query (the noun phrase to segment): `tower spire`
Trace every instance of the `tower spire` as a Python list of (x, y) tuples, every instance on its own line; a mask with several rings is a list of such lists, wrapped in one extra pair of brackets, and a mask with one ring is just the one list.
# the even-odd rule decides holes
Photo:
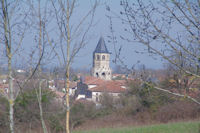
[(95, 50), (94, 53), (109, 53), (105, 44), (104, 38), (101, 36), (99, 40)]
[(109, 53), (107, 48), (103, 37), (101, 36), (93, 53), (93, 68), (92, 73), (93, 71), (93, 76), (96, 77), (107, 80), (111, 80), (111, 70), (109, 65), (110, 59), (110, 53)]

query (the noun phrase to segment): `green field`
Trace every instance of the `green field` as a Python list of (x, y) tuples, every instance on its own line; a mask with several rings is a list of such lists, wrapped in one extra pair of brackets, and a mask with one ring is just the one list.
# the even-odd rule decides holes
[(164, 124), (148, 126), (139, 127), (135, 127), (119, 128), (113, 128), (115, 129), (109, 128), (102, 129), (87, 131), (75, 131), (72, 133), (200, 133), (199, 130), (199, 126), (200, 122), (183, 122), (179, 123), (174, 123)]

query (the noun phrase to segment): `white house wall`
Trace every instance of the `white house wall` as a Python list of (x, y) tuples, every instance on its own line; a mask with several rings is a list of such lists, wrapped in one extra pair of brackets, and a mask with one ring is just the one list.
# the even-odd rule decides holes
[(88, 85), (89, 90), (90, 89), (96, 87), (98, 85)]
[(81, 95), (79, 94), (76, 99), (76, 100), (81, 99), (85, 99), (85, 95)]
[[(104, 92), (92, 92), (92, 101), (96, 103), (96, 102), (99, 102), (100, 101), (100, 97)], [(119, 98), (119, 95), (120, 93), (112, 93), (112, 92), (108, 92), (108, 93), (110, 96), (113, 96), (113, 98)], [(98, 100), (97, 99), (98, 99)], [(97, 100), (97, 101), (96, 101)]]

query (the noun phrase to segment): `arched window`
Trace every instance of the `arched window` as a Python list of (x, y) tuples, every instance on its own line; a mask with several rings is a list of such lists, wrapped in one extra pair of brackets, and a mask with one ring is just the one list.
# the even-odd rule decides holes
[(103, 55), (102, 58), (102, 60), (105, 60), (105, 55)]
[(103, 71), (102, 76), (105, 76), (105, 72), (104, 73)]
[(100, 60), (100, 56), (98, 54), (97, 56), (97, 60)]

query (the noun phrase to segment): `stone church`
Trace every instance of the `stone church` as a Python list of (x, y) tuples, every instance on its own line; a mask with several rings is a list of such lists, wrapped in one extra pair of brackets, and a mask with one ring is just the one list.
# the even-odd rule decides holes
[(103, 36), (102, 38), (101, 36), (96, 47), (95, 51), (93, 53), (93, 63), (92, 74), (95, 78), (96, 77), (106, 80), (111, 80), (112, 78), (112, 72), (110, 66), (110, 52), (108, 52)]

